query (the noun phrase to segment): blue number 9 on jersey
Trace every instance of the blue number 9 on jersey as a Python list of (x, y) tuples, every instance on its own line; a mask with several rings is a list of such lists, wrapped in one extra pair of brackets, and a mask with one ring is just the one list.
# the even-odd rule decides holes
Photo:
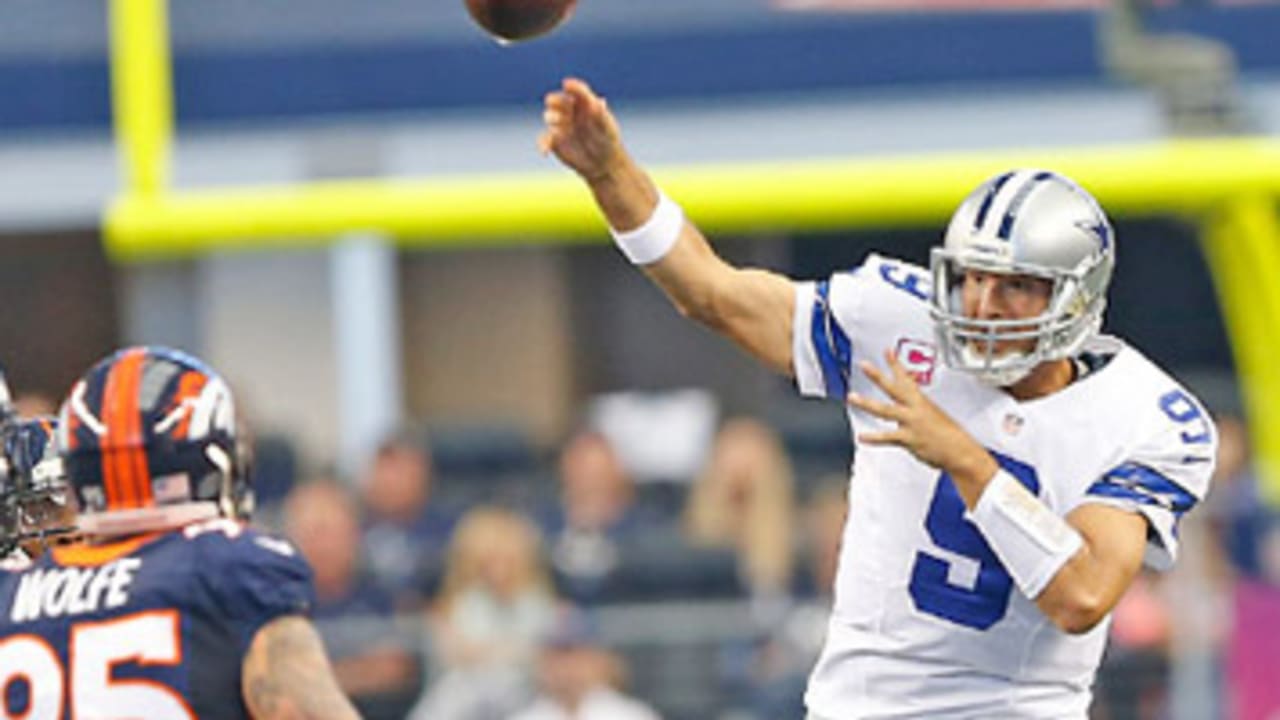
[[(982, 630), (988, 629), (1005, 616), (1013, 587), (1013, 581), (976, 526), (965, 518), (965, 506), (950, 475), (944, 472), (938, 480), (925, 522), (925, 527), (932, 541), (937, 547), (959, 555), (977, 564), (976, 580), (970, 586), (953, 584), (950, 577), (954, 563), (923, 551), (917, 552), (909, 587), (909, 592), (916, 609), (966, 627)], [(1034, 467), (992, 451), (999, 464), (1034, 494), (1038, 494), (1040, 486)]]

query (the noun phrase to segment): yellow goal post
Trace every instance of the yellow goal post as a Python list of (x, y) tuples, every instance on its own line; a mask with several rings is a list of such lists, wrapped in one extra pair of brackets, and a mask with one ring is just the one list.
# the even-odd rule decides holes
[[(1071, 176), (1093, 191), (1111, 215), (1172, 215), (1197, 223), (1228, 331), (1266, 497), (1280, 507), (1280, 373), (1271, 355), (1280, 335), (1280, 228), (1275, 201), (1280, 191), (1280, 141), (1262, 137), (1184, 140), (1111, 146), (1004, 149), (976, 152), (666, 167), (655, 169), (656, 178), (709, 233), (789, 232), (865, 227), (919, 227), (940, 224), (964, 195), (982, 179), (1009, 167), (1051, 167)], [(124, 174), (124, 190), (104, 209), (103, 232), (109, 254), (120, 262), (269, 247), (323, 245), (352, 232), (375, 232), (403, 245), (466, 248), (505, 244), (599, 242), (607, 237), (584, 189), (564, 171), (390, 180), (339, 180), (280, 186), (236, 186), (177, 191), (168, 188), (174, 122), (166, 0), (111, 0), (112, 88), (116, 140)]]

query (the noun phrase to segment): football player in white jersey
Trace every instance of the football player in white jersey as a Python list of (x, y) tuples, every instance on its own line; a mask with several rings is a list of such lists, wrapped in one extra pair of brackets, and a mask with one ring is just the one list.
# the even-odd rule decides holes
[(899, 717), (996, 718), (1085, 718), (1113, 607), (1144, 563), (1165, 569), (1177, 555), (1177, 519), (1206, 494), (1217, 441), (1208, 414), (1188, 391), (1123, 341), (1099, 334), (1116, 247), (1108, 220), (1089, 194), (1062, 175), (1040, 170), (1011, 171), (986, 182), (961, 203), (928, 270), (872, 254), (858, 269), (818, 282), (796, 282), (769, 271), (736, 268), (722, 261), (677, 205), (659, 190), (623, 147), (617, 122), (602, 98), (577, 79), (546, 95), (541, 146), (586, 181), (622, 252), (665, 292), (681, 313), (729, 337), (770, 368), (793, 377), (802, 393), (846, 401), (856, 450), (833, 612), (824, 649), (810, 679), (805, 701), (812, 718), (823, 720)]

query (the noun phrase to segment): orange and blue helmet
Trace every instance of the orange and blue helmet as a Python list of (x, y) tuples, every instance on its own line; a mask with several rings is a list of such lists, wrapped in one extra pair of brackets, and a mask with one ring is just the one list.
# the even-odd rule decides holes
[(21, 546), (29, 554), (38, 554), (48, 540), (72, 535), (75, 531), (75, 518), (61, 459), (57, 454), (53, 441), (55, 421), (51, 416), (22, 419), (11, 417), (0, 423), (0, 555), (7, 555), (16, 546)]
[(79, 509), (79, 526), (86, 535), (113, 536), (179, 526), (214, 517), (241, 517), (252, 503), (247, 468), (236, 427), (237, 419), (231, 392), (224, 380), (200, 360), (174, 349), (149, 346), (123, 349), (97, 363), (73, 386), (58, 415), (57, 446)]

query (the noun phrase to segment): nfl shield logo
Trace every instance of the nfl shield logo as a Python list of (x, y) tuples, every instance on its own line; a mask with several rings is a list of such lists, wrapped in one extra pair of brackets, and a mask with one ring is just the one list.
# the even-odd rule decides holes
[(937, 349), (932, 343), (908, 338), (901, 338), (898, 343), (895, 354), (907, 373), (913, 378), (918, 385), (926, 386), (931, 383), (937, 360)]
[(1025, 421), (1021, 416), (1011, 413), (1005, 415), (1002, 425), (1004, 432), (1010, 435), (1017, 435), (1023, 427)]

